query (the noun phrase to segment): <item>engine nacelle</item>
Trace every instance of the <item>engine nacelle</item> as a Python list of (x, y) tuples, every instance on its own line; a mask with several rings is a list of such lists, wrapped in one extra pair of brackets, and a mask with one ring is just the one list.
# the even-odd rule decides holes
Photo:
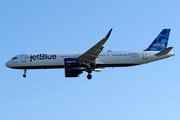
[(73, 58), (65, 58), (64, 61), (65, 75), (65, 77), (78, 77), (80, 73), (81, 75), (82, 71), (78, 70), (79, 65), (80, 67), (78, 60), (79, 59)]
[(79, 64), (78, 59), (74, 58), (65, 58), (64, 61), (64, 67), (66, 68), (70, 68), (79, 67)]
[(83, 73), (82, 72), (78, 70), (70, 69), (65, 69), (65, 77), (79, 77), (79, 74)]

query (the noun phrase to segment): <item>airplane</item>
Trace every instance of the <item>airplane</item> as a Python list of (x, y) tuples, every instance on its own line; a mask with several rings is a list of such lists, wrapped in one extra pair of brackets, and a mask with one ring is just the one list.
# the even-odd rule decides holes
[(163, 29), (160, 33), (150, 45), (147, 49), (140, 51), (117, 51), (109, 50), (105, 52), (103, 52), (104, 45), (105, 43), (108, 39), (111, 33), (112, 29), (112, 27), (107, 34), (107, 35), (90, 49), (83, 53), (46, 53), (26, 54), (22, 54), (14, 56), (11, 60), (7, 61), (5, 65), (10, 68), (19, 69), (23, 69), (24, 71), (23, 77), (25, 78), (27, 69), (45, 69), (60, 68), (64, 68), (65, 72), (65, 77), (79, 77), (80, 74), (84, 71), (88, 73), (87, 77), (89, 80), (92, 78), (91, 71), (100, 72), (102, 71), (100, 70), (106, 67), (123, 67), (139, 65), (159, 60), (167, 58), (175, 55), (174, 53), (169, 51), (174, 47), (167, 47), (170, 31), (170, 29)]

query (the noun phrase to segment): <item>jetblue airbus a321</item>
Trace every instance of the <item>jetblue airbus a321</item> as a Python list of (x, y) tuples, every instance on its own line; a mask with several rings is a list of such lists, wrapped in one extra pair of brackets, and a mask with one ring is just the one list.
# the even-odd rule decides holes
[(167, 49), (168, 40), (170, 32), (170, 29), (163, 29), (148, 48), (142, 51), (114, 51), (110, 50), (106, 52), (102, 52), (104, 47), (105, 46), (103, 46), (108, 39), (111, 33), (112, 29), (111, 28), (109, 32), (108, 33), (104, 38), (91, 48), (90, 49), (83, 53), (47, 53), (27, 54), (23, 54), (17, 55), (7, 62), (6, 65), (7, 67), (17, 69), (23, 69), (24, 71), (23, 77), (26, 77), (26, 73), (27, 69), (43, 69), (60, 68), (64, 68), (65, 72), (65, 77), (79, 77), (80, 74), (84, 71), (88, 73), (87, 78), (90, 79), (92, 78), (92, 74), (91, 76), (92, 71), (99, 72), (100, 72), (102, 68), (109, 67), (123, 67), (139, 65), (159, 60), (170, 57), (175, 55), (174, 53), (169, 51), (174, 47), (168, 47)]

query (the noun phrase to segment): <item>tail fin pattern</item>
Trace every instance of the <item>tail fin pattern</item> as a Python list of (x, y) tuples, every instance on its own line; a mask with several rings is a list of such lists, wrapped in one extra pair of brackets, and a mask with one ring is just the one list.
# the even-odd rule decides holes
[(166, 49), (168, 42), (169, 35), (170, 33), (170, 29), (163, 29), (160, 33), (155, 39), (149, 47), (145, 50), (143, 51), (164, 51), (162, 50)]

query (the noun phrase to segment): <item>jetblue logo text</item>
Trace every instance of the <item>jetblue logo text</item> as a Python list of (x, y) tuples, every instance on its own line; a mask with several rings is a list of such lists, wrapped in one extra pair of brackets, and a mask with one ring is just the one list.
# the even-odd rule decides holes
[(43, 54), (38, 54), (36, 55), (31, 55), (30, 58), (30, 62), (33, 60), (49, 60), (54, 59), (55, 60), (56, 59), (56, 55), (55, 54), (51, 55)]

